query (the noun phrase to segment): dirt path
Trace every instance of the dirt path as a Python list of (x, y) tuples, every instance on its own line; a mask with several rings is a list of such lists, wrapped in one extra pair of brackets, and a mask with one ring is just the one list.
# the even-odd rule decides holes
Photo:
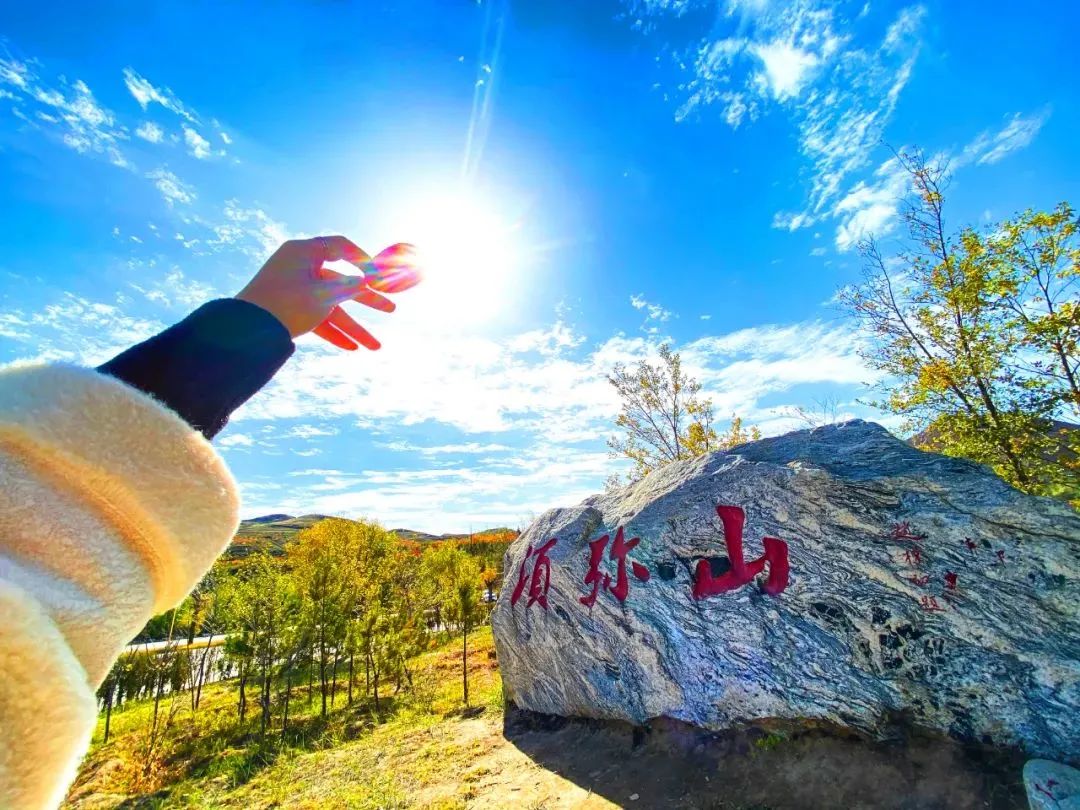
[(975, 752), (945, 740), (915, 737), (885, 745), (813, 732), (786, 739), (757, 732), (707, 736), (672, 725), (646, 732), (618, 724), (539, 721), (516, 714), (503, 728), (494, 717), (463, 721), (460, 732), (478, 756), (460, 776), (416, 798), (420, 806), (436, 806), (454, 796), (468, 807), (599, 810), (603, 808), (690, 808), (734, 810), (741, 808), (896, 808), (900, 810), (988, 808), (1026, 808), (1019, 771), (1022, 761), (1014, 757)]

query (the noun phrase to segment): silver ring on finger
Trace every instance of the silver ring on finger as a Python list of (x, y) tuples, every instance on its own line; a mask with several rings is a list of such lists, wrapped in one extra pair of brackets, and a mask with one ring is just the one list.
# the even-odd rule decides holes
[(318, 249), (312, 257), (310, 272), (312, 279), (320, 279), (322, 267), (329, 255), (329, 251), (327, 241), (325, 237), (319, 236), (312, 240), (318, 245)]

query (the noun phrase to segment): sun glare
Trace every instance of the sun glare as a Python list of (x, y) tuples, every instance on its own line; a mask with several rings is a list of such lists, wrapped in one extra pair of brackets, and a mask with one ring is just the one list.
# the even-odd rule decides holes
[(473, 321), (492, 317), (509, 304), (508, 296), (512, 293), (512, 279), (520, 272), (519, 225), (489, 202), (474, 193), (456, 192), (423, 198), (405, 205), (400, 217), (402, 238), (414, 244), (424, 276), (420, 298), (425, 299), (431, 309), (444, 313), (448, 317), (466, 317)]

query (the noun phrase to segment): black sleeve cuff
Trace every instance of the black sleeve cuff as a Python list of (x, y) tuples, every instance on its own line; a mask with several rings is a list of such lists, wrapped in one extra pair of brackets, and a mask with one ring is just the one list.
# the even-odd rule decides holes
[(150, 339), (125, 351), (97, 369), (157, 399), (210, 439), (224, 427), (231, 413), (264, 386), (291, 355), (295, 348), (288, 332), (277, 318), (257, 305), (235, 299), (220, 299), (205, 304), (183, 320)]

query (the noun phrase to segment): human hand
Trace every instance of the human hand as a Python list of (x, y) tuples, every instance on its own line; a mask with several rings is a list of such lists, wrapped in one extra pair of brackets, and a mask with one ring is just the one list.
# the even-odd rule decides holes
[[(396, 293), (416, 285), (420, 280), (411, 245), (401, 243), (392, 246), (373, 258), (344, 236), (329, 236), (303, 240), (290, 240), (280, 247), (236, 297), (261, 307), (276, 316), (294, 338), (311, 331), (339, 348), (355, 351), (358, 343), (373, 351), (381, 347), (379, 342), (339, 306), (350, 299), (384, 312), (393, 312), (395, 304), (379, 292)], [(363, 271), (363, 276), (345, 275), (326, 268), (323, 263), (344, 259)]]

